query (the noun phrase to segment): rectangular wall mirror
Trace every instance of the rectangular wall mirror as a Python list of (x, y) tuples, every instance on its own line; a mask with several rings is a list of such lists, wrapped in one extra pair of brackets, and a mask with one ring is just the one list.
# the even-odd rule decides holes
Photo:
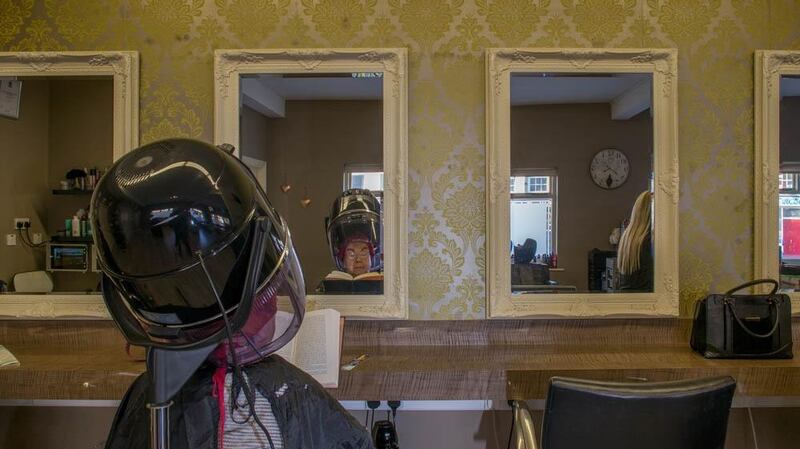
[[(4, 184), (0, 222), (5, 230), (0, 251), (0, 280), (6, 283), (9, 292), (0, 298), (0, 318), (107, 318), (108, 314), (99, 292), (100, 277), (87, 214), (94, 185), (113, 161), (138, 145), (138, 54), (134, 52), (45, 52), (41, 53), (0, 53), (0, 133), (9, 158), (0, 168), (0, 183)], [(18, 219), (28, 220), (29, 226), (17, 231), (14, 226)]]
[(488, 52), (488, 149), (487, 153), (489, 246), (488, 277), (491, 316), (648, 314), (677, 315), (677, 158), (675, 120), (675, 54), (671, 50), (543, 50), (495, 49)]
[(797, 125), (800, 121), (800, 51), (757, 51), (755, 57), (755, 107), (756, 119), (755, 196), (755, 277), (778, 279), (780, 283), (780, 290), (790, 295), (794, 314), (800, 313), (800, 130)]
[(287, 223), (303, 269), (306, 292), (312, 307), (336, 309), (349, 316), (402, 318), (406, 316), (406, 226), (407, 208), (405, 201), (407, 160), (405, 144), (406, 96), (405, 51), (392, 49), (364, 50), (221, 50), (216, 53), (216, 142), (235, 145), (238, 155), (259, 180), (272, 204)]

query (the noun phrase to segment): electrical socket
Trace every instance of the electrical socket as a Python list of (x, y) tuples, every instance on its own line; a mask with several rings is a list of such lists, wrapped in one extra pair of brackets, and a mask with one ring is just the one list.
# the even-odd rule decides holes
[(30, 218), (15, 218), (14, 221), (14, 227), (15, 229), (19, 229), (30, 228)]
[(6, 245), (9, 246), (16, 246), (17, 243), (16, 234), (7, 234), (6, 237)]
[(32, 243), (35, 245), (41, 244), (42, 242), (42, 234), (40, 233), (33, 233), (32, 236)]

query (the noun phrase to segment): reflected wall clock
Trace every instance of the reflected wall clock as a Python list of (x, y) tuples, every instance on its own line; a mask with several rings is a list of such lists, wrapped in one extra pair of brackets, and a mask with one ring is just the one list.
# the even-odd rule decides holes
[(627, 180), (630, 169), (629, 161), (625, 154), (616, 149), (604, 149), (595, 154), (590, 165), (590, 173), (593, 180), (599, 187), (610, 190), (619, 187)]

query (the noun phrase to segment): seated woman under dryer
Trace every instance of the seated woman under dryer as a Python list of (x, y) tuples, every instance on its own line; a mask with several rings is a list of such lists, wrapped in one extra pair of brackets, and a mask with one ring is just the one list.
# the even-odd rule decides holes
[(333, 202), (330, 216), (326, 218), (326, 233), (332, 259), (335, 269), (325, 277), (318, 287), (316, 292), (339, 294), (381, 294), (383, 290), (383, 266), (381, 246), (381, 205), (376, 196), (366, 189), (348, 189)]

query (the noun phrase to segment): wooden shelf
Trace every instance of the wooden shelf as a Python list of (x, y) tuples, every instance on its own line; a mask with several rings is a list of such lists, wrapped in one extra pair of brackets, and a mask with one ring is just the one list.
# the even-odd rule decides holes
[[(363, 354), (367, 356), (353, 371), (341, 371), (339, 388), (329, 390), (339, 400), (409, 400), (544, 399), (551, 376), (566, 376), (617, 381), (658, 381), (722, 375), (732, 375), (737, 381), (737, 398), (759, 398), (762, 403), (786, 401), (788, 397), (800, 397), (800, 357), (790, 360), (708, 360), (690, 350), (688, 343), (691, 321), (675, 319), (627, 319), (571, 320), (552, 320), (396, 321), (346, 321), (341, 362), (345, 363)], [(111, 321), (0, 321), (0, 340), (21, 362), (18, 368), (0, 368), (0, 398), (24, 400), (118, 400), (145, 366), (143, 362), (126, 355), (124, 340)], [(794, 320), (794, 341), (800, 340), (800, 321)]]
[(93, 237), (70, 237), (55, 235), (50, 237), (51, 243), (70, 243), (89, 244), (93, 244)]

